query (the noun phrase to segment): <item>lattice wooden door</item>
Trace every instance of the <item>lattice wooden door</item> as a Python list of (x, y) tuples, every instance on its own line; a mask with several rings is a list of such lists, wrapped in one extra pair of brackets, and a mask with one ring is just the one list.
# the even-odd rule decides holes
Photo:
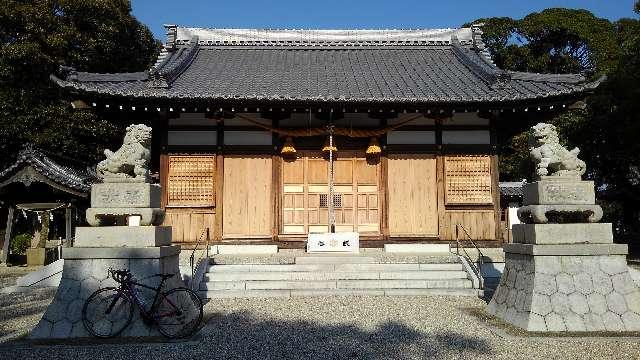
[[(312, 232), (328, 232), (328, 209), (329, 205), (327, 181), (328, 171), (327, 161), (321, 158), (312, 156), (302, 156), (292, 162), (284, 162), (283, 169), (282, 234), (306, 234)], [(379, 233), (379, 202), (378, 191), (379, 165), (368, 165), (364, 159), (352, 158), (339, 158), (334, 164), (334, 204), (336, 220), (336, 231), (353, 231), (375, 233)]]

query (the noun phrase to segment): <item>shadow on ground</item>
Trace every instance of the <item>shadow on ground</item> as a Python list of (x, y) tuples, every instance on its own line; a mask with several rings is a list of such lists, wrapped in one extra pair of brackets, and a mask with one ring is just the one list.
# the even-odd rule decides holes
[(249, 313), (232, 313), (226, 315), (214, 314), (200, 333), (204, 345), (215, 349), (215, 357), (229, 359), (370, 359), (409, 358), (450, 358), (461, 354), (470, 355), (482, 355), (491, 354), (491, 348), (485, 340), (448, 331), (431, 333), (419, 331), (397, 322), (388, 322), (369, 331), (355, 326), (339, 324), (335, 325), (320, 324), (304, 321), (259, 320)]
[(4, 294), (0, 294), (0, 338), (18, 332), (25, 332), (35, 326), (50, 303), (56, 290), (55, 288), (45, 288), (28, 291)]

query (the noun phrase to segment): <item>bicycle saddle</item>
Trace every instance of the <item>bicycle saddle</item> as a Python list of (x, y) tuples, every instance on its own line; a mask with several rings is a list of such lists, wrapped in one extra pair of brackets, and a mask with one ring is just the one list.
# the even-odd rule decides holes
[(155, 277), (161, 277), (162, 280), (166, 280), (176, 275), (174, 274), (165, 274), (159, 273), (161, 274), (152, 275)]

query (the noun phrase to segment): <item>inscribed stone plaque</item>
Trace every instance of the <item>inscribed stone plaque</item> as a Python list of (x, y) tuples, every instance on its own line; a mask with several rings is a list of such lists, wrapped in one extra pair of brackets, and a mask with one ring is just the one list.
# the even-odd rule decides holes
[(160, 186), (155, 184), (141, 183), (103, 183), (92, 185), (91, 198), (91, 206), (94, 208), (159, 208), (161, 196)]
[(524, 205), (537, 205), (556, 204), (579, 205), (586, 205), (595, 204), (595, 198), (594, 183), (591, 181), (584, 181), (572, 179), (545, 179), (524, 185)]

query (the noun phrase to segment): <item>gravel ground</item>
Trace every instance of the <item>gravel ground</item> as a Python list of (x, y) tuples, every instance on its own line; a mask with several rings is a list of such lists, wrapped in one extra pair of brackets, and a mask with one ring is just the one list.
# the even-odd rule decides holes
[(36, 325), (52, 299), (55, 293), (55, 289), (47, 288), (34, 289), (27, 292), (21, 292), (3, 293), (2, 290), (8, 287), (15, 286), (17, 278), (36, 269), (32, 268), (19, 266), (7, 267), (0, 264), (0, 342), (6, 341), (23, 335)]
[(37, 269), (39, 268), (20, 266), (12, 266), (8, 267), (3, 264), (0, 264), (0, 288), (2, 288), (15, 285), (17, 278)]
[[(198, 335), (189, 341), (167, 343), (131, 341), (114, 343), (102, 343), (92, 340), (82, 341), (71, 345), (49, 344), (34, 344), (24, 340), (10, 341), (0, 344), (0, 359), (126, 359), (130, 358), (155, 359), (215, 358), (220, 359), (362, 359), (485, 358), (560, 359), (640, 359), (640, 343), (638, 338), (538, 338), (510, 335), (471, 314), (484, 308), (485, 304), (481, 299), (462, 297), (317, 297), (313, 298), (271, 299), (222, 299), (209, 302), (205, 308), (207, 323)], [(2, 322), (11, 317), (7, 309), (11, 308), (10, 303), (20, 299), (7, 300), (7, 294), (2, 297)], [(29, 308), (31, 300), (25, 299), (24, 307)]]

